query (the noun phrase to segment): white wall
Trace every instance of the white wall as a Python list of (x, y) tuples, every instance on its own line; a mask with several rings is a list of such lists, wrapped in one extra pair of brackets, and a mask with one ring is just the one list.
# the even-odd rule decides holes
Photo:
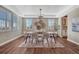
[[(76, 9), (69, 13), (68, 16), (68, 40), (78, 43), (79, 43), (79, 32), (73, 32), (72, 29), (72, 19), (76, 17), (79, 17), (79, 8), (76, 8)], [(79, 22), (79, 19), (78, 20)], [(76, 21), (76, 20), (75, 19), (75, 21)]]

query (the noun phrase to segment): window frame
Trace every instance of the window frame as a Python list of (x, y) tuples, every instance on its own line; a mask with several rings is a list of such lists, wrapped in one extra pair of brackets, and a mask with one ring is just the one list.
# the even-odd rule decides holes
[[(11, 19), (12, 28), (13, 32), (15, 30), (17, 30), (17, 15), (13, 13), (12, 14), (12, 21)], [(15, 28), (14, 26), (15, 23)]]
[(0, 33), (1, 32), (11, 31), (14, 30), (13, 26), (14, 15), (16, 18), (16, 29), (15, 30), (17, 30), (17, 18), (18, 16), (13, 12), (2, 6), (0, 6), (0, 11), (4, 11), (6, 14), (4, 22), (5, 20), (5, 27), (4, 28), (6, 29), (2, 30), (4, 29), (0, 29)]
[[(32, 29), (33, 19), (32, 18), (27, 18), (27, 19), (25, 19), (25, 26), (27, 30), (31, 30)], [(29, 24), (30, 23), (30, 26), (27, 26), (27, 24)], [(29, 22), (27, 23), (27, 21)], [(32, 20), (30, 21), (30, 20)], [(28, 20), (29, 20), (29, 21)]]
[[(52, 30), (53, 29), (54, 30), (55, 23), (55, 19), (52, 18), (51, 20), (49, 17), (48, 22), (48, 30)], [(53, 28), (52, 29), (52, 27), (53, 27)]]

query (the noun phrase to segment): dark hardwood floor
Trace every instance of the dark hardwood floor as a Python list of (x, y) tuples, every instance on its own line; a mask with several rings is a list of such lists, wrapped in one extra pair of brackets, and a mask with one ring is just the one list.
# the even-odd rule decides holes
[(60, 48), (30, 48), (18, 47), (24, 40), (24, 37), (21, 37), (5, 45), (0, 47), (0, 54), (78, 54), (79, 52), (79, 46), (70, 42), (65, 39), (67, 38), (58, 38), (57, 41), (58, 41), (64, 45), (66, 47)]

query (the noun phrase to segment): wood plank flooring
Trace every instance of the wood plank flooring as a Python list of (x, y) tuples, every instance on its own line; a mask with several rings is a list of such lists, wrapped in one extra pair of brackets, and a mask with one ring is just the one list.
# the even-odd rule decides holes
[(62, 48), (29, 48), (21, 47), (17, 47), (24, 41), (24, 37), (21, 37), (5, 45), (0, 47), (0, 54), (78, 54), (79, 52), (79, 46), (70, 42), (65, 39), (67, 38), (60, 38), (58, 37), (57, 41), (58, 41), (64, 45), (66, 47)]

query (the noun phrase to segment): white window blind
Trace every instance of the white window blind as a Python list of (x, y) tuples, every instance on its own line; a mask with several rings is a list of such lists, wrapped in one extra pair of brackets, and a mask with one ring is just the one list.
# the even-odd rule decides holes
[(48, 29), (50, 29), (54, 30), (54, 23), (55, 23), (54, 19), (48, 19)]
[(26, 19), (26, 28), (28, 29), (32, 29), (32, 19)]
[(17, 27), (17, 15), (5, 8), (0, 6), (0, 32), (6, 31), (9, 30), (14, 30), (15, 29), (16, 31)]
[(17, 17), (14, 13), (12, 19), (13, 17), (12, 22), (12, 24), (13, 30), (17, 30)]
[(7, 18), (6, 20), (7, 16), (7, 13), (4, 11), (0, 10), (0, 30), (2, 31), (6, 29), (6, 24)]

